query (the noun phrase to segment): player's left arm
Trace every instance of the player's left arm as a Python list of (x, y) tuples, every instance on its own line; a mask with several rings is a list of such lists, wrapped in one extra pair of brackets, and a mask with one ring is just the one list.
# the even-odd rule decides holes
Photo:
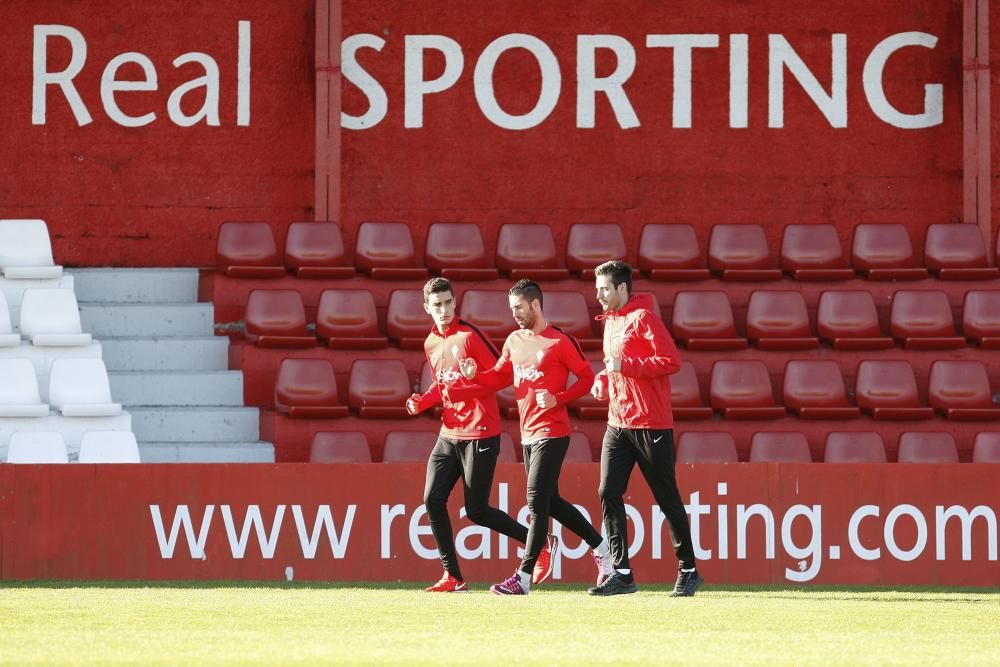
[(650, 311), (645, 311), (639, 315), (634, 325), (639, 336), (648, 342), (651, 353), (647, 356), (622, 356), (621, 361), (621, 373), (626, 376), (639, 377), (654, 377), (676, 373), (682, 367), (677, 349), (672, 337), (660, 318)]
[(558, 405), (563, 405), (590, 393), (595, 380), (595, 375), (590, 363), (584, 355), (577, 341), (568, 335), (560, 342), (560, 350), (564, 362), (569, 369), (577, 378), (575, 382), (564, 390), (554, 394)]

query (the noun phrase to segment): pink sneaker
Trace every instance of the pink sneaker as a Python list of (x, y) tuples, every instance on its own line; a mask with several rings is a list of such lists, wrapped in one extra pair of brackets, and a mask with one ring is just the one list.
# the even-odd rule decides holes
[(553, 534), (548, 535), (546, 544), (540, 554), (533, 569), (531, 583), (538, 584), (547, 580), (551, 575), (553, 567), (553, 555), (558, 547), (558, 538)]
[(520, 580), (520, 574), (516, 570), (513, 575), (501, 583), (490, 586), (490, 592), (497, 595), (526, 595), (529, 593), (523, 589)]
[(611, 556), (610, 551), (603, 556), (591, 553), (598, 570), (596, 582), (597, 587), (599, 587), (615, 572)]

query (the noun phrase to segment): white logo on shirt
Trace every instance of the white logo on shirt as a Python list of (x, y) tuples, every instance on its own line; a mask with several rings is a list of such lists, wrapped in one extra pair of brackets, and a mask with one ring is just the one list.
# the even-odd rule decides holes
[(544, 372), (538, 371), (535, 366), (522, 366), (514, 365), (513, 368), (515, 384), (520, 384), (521, 382), (526, 380), (530, 382), (536, 381), (544, 377)]
[(436, 376), (439, 383), (446, 384), (451, 384), (459, 380), (462, 376), (461, 372), (456, 369), (443, 369), (437, 371)]

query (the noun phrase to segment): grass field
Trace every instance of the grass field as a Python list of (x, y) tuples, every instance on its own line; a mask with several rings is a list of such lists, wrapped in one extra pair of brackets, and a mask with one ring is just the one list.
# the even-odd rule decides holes
[(411, 586), (337, 585), (167, 585), (101, 584), (5, 584), (0, 592), (0, 662), (7, 664), (85, 663), (232, 664), (344, 663), (351, 664), (711, 664), (1000, 664), (1000, 590), (930, 590), (784, 589), (760, 587), (711, 587), (692, 599), (671, 599), (664, 588), (643, 587), (638, 594), (605, 599), (589, 598), (579, 587), (544, 586), (525, 598), (497, 598), (481, 588), (465, 595), (429, 595)]

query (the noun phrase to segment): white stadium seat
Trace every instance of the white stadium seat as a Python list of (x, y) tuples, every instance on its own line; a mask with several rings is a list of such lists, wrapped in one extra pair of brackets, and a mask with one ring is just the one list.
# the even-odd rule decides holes
[(9, 219), (0, 221), (0, 273), (7, 279), (46, 279), (59, 278), (62, 274), (62, 267), (54, 264), (50, 239), (46, 223), (42, 220), (26, 220)]
[(57, 432), (16, 432), (10, 438), (7, 456), (7, 463), (22, 464), (51, 464), (68, 463), (67, 449), (61, 434)]
[(81, 443), (79, 458), (79, 463), (140, 463), (140, 458), (137, 442), (134, 434), (128, 431), (92, 431), (84, 434)]
[(90, 345), (92, 341), (91, 335), (82, 332), (79, 308), (74, 292), (66, 289), (29, 289), (24, 292), (20, 315), (20, 334), (37, 346), (70, 347)]
[(0, 359), (0, 417), (47, 417), (49, 413), (49, 406), (41, 402), (37, 380), (33, 364), (28, 359)]
[(74, 358), (64, 358), (53, 361), (49, 382), (49, 401), (52, 408), (59, 411), (64, 417), (112, 417), (122, 414), (122, 405), (112, 402), (109, 380), (104, 362), (100, 359)]
[(15, 347), (20, 345), (20, 335), (13, 332), (9, 307), (4, 293), (0, 290), (0, 347)]

